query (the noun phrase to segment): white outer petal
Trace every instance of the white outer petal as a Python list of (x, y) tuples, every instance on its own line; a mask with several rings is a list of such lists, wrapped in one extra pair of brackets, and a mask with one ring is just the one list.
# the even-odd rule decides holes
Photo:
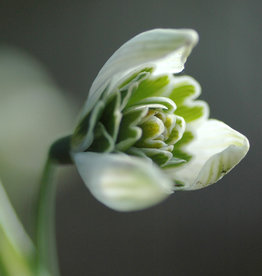
[(90, 89), (88, 100), (82, 114), (86, 114), (93, 106), (109, 82), (113, 82), (113, 87), (116, 83), (135, 69), (147, 66), (155, 67), (155, 73), (177, 73), (183, 70), (186, 59), (195, 45), (198, 41), (198, 35), (194, 30), (188, 29), (154, 29), (140, 34), (131, 39), (124, 44), (112, 55), (99, 72)]
[(242, 160), (248, 151), (249, 147), (248, 139), (245, 136), (234, 130), (222, 122), (217, 120), (209, 119), (196, 129), (196, 137), (185, 149), (188, 153), (194, 156), (186, 165), (167, 171), (173, 179), (183, 182), (186, 186), (181, 189), (186, 190), (193, 190), (205, 187), (216, 182), (221, 178)]
[(167, 177), (155, 166), (151, 163), (136, 157), (132, 157), (122, 154), (104, 154), (88, 152), (72, 154), (77, 168), (86, 185), (97, 200), (98, 200), (108, 207), (118, 211), (134, 211), (150, 207), (160, 202), (173, 193), (173, 182)]

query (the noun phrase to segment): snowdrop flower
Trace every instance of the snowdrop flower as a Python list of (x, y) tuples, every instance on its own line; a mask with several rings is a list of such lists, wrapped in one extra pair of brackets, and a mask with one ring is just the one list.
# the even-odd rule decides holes
[(177, 30), (169, 29), (156, 29), (139, 34), (127, 42), (115, 52), (102, 68), (94, 81), (71, 141), (71, 155), (83, 180), (91, 192), (100, 202), (113, 209), (120, 211), (131, 211), (146, 208), (156, 204), (166, 198), (176, 190), (193, 190), (205, 187), (216, 182), (232, 169), (246, 154), (249, 148), (249, 143), (246, 137), (220, 121), (209, 118), (209, 109), (207, 103), (196, 99), (200, 94), (201, 90), (198, 82), (189, 76), (179, 76), (175, 75), (183, 70), (185, 61), (198, 40), (198, 35), (194, 30), (184, 29)]

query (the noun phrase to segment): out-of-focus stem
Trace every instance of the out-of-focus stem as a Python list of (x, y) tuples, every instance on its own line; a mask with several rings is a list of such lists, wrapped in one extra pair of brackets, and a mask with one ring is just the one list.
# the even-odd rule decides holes
[(35, 256), (35, 250), (31, 240), (25, 231), (14, 210), (2, 185), (0, 180), (0, 275), (7, 276), (12, 275), (31, 276), (35, 276), (33, 271)]

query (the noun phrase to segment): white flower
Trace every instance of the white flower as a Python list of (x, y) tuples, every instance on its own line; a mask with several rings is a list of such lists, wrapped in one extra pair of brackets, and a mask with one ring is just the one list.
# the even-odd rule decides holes
[(199, 39), (196, 32), (192, 30), (155, 29), (141, 34), (131, 39), (116, 51), (101, 69), (90, 90), (89, 95), (80, 117), (79, 123), (72, 138), (72, 150), (71, 154), (85, 183), (95, 197), (108, 207), (121, 211), (129, 211), (141, 209), (154, 205), (166, 198), (176, 190), (192, 190), (202, 188), (216, 182), (236, 165), (246, 154), (249, 148), (249, 144), (246, 137), (219, 121), (209, 118), (209, 107), (204, 101), (194, 100), (200, 95), (200, 86), (194, 79), (188, 76), (179, 76), (173, 75), (182, 71), (187, 57)]

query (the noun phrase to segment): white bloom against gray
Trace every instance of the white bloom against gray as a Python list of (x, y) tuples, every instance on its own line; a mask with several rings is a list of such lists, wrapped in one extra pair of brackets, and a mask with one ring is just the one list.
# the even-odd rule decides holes
[(209, 118), (209, 108), (206, 102), (195, 99), (202, 93), (198, 82), (189, 76), (179, 76), (175, 75), (183, 70), (185, 61), (198, 40), (198, 34), (192, 30), (155, 29), (138, 35), (127, 42), (117, 50), (101, 69), (91, 87), (88, 98), (80, 115), (80, 119), (72, 138), (72, 149), (71, 154), (79, 172), (90, 191), (100, 202), (113, 209), (120, 211), (131, 211), (150, 207), (162, 201), (176, 190), (193, 190), (205, 187), (216, 182), (240, 162), (249, 149), (249, 143), (246, 137), (231, 128), (222, 122)]

